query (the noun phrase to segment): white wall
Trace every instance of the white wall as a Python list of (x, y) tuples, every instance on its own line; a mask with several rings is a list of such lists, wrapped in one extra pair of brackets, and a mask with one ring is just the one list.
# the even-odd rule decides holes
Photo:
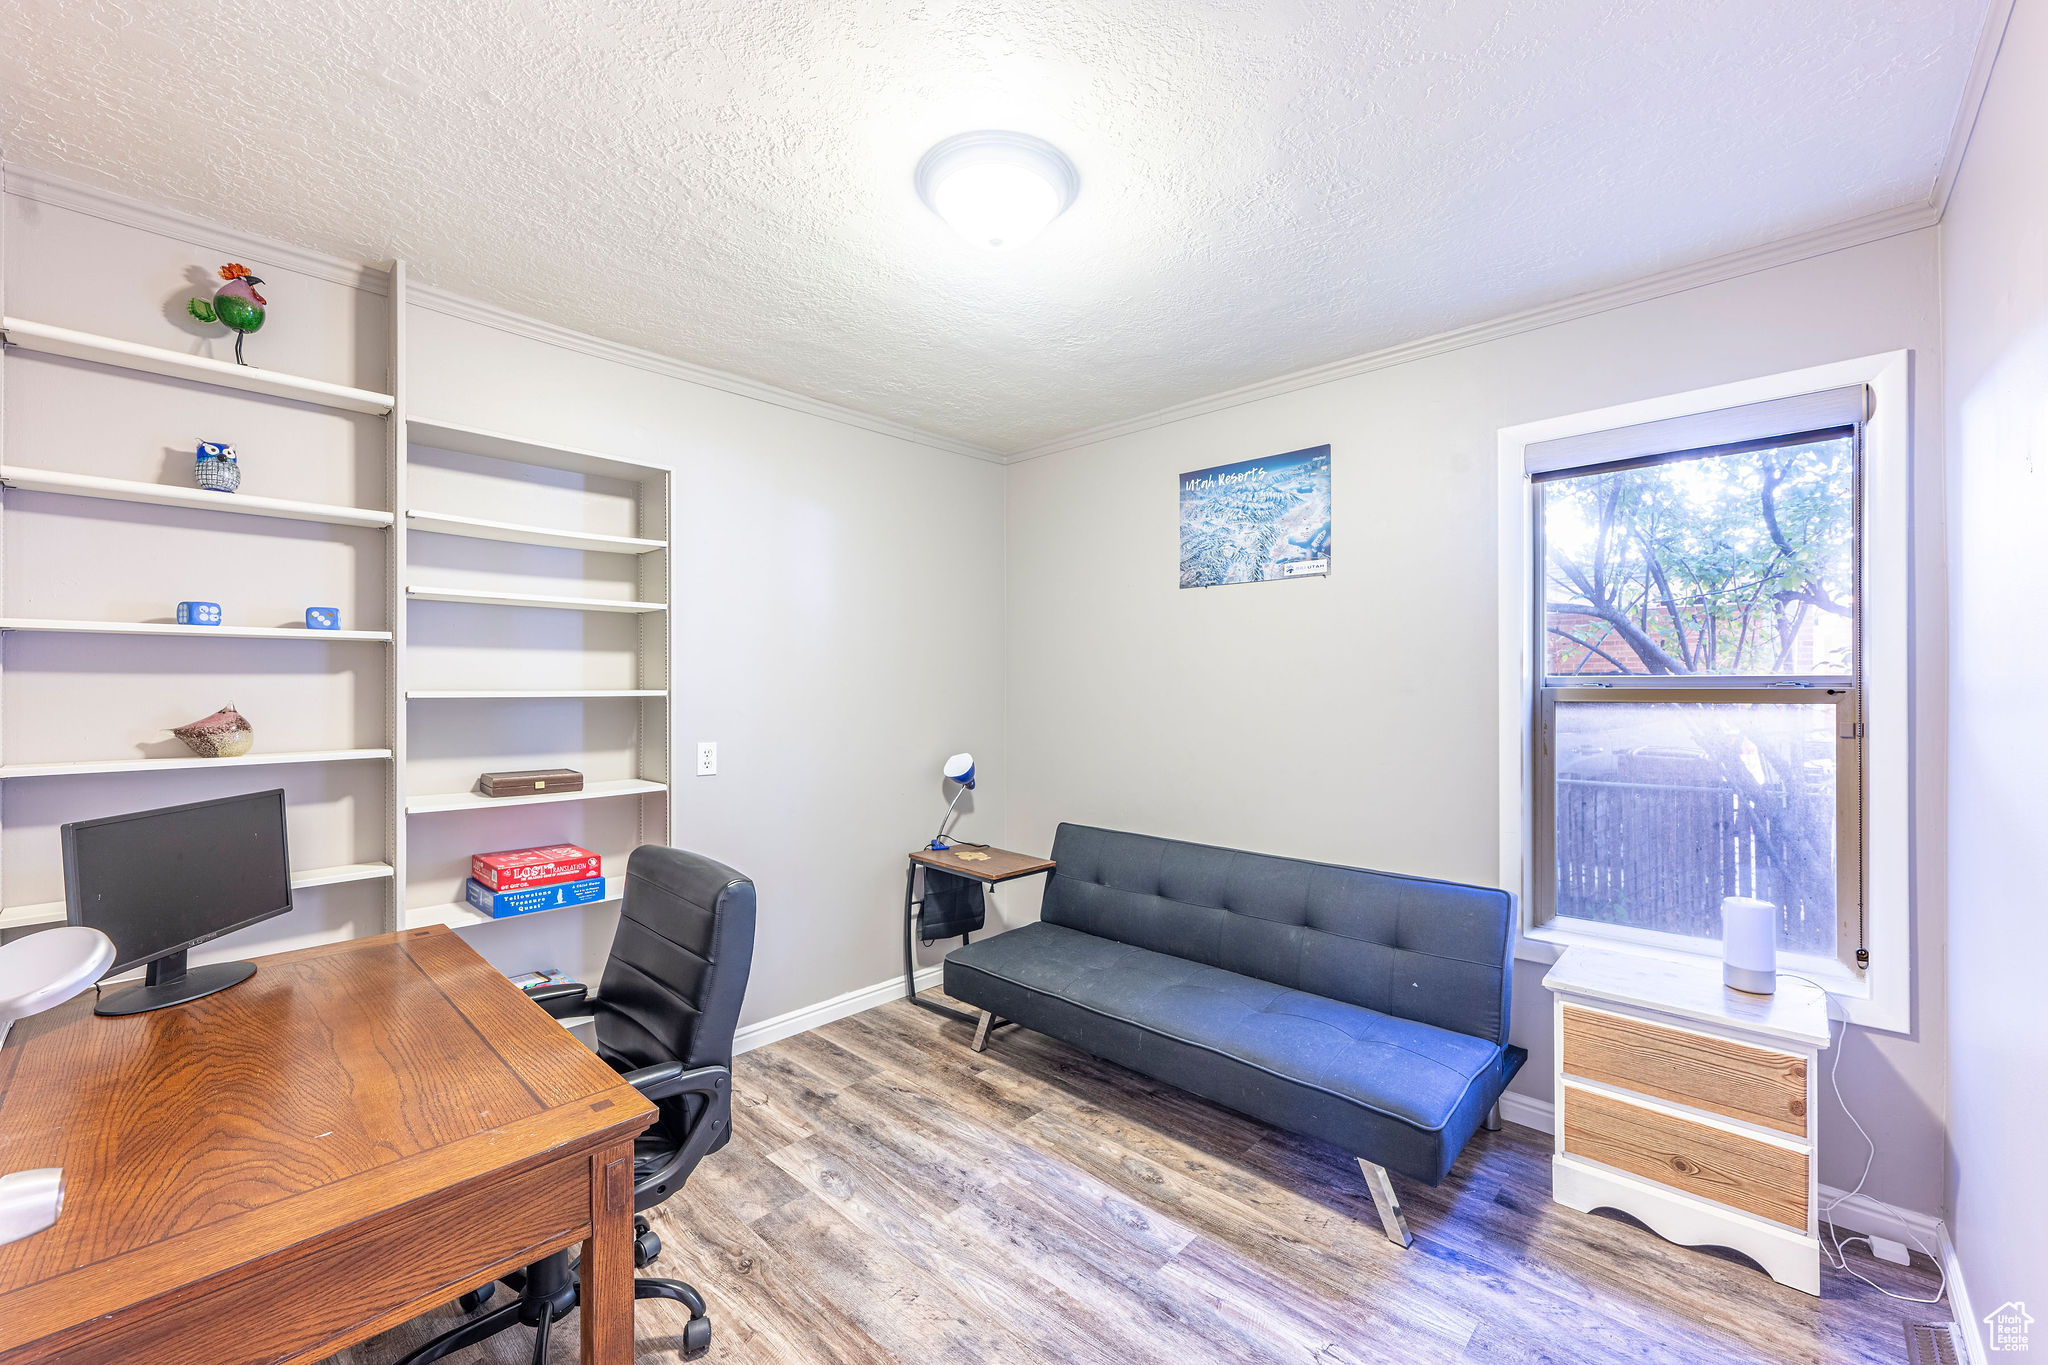
[[(787, 405), (718, 389), (638, 364), (417, 306), (409, 310), (412, 414), (656, 460), (675, 470), (674, 718), (683, 742), (719, 741), (719, 775), (676, 778), (676, 840), (752, 875), (759, 888), (758, 948), (742, 1023), (752, 1023), (885, 981), (900, 970), (901, 867), (943, 811), (942, 758), (971, 748), (990, 774), (1001, 774), (1002, 468)], [(245, 260), (265, 279), (271, 318), (247, 346), (256, 364), (375, 389), (385, 388), (387, 300), (358, 270), (285, 248), (270, 252), (200, 223), (147, 229), (121, 209), (95, 214), (10, 192), (4, 201), (6, 310), (28, 319), (228, 357), (181, 316), (223, 260)], [(232, 697), (244, 702), (266, 748), (383, 744), (381, 646), (67, 640), (60, 653), (19, 635), (9, 640), (4, 746), (10, 757), (117, 757), (166, 742), (163, 725), (196, 718)], [(265, 536), (222, 529), (225, 518), (9, 493), (5, 611), (42, 615), (166, 620), (176, 599), (210, 595), (274, 624), (314, 601), (342, 605), (352, 627), (383, 628), (383, 533), (270, 522)], [(202, 436), (239, 444), (247, 491), (382, 507), (384, 423), (14, 353), (7, 361), (7, 461), (139, 479), (188, 479), (191, 445)], [(295, 864), (381, 859), (382, 772), (352, 766), (59, 780), (8, 800), (4, 889), (9, 902), (62, 898), (54, 841), (60, 821), (244, 789), (280, 774), (291, 793)], [(500, 966), (597, 970), (616, 913), (568, 910), (460, 931)], [(383, 930), (385, 882), (303, 891), (294, 913), (211, 946), (216, 957)], [(985, 785), (960, 828), (992, 838), (1001, 816), (1002, 783)], [(353, 650), (338, 679), (295, 650)]]
[[(1869, 1190), (1912, 1211), (1940, 1209), (1944, 1103), (1943, 969), (1943, 579), (1935, 234), (1922, 231), (1012, 465), (1009, 486), (1008, 844), (1043, 852), (1061, 819), (1485, 884), (1498, 884), (1496, 691), (1495, 434), (1499, 427), (1892, 349), (1911, 348), (1916, 356), (1917, 747), (1917, 841), (1917, 978), (1911, 1035), (1851, 1034), (1841, 1059), (1843, 1093), (1883, 1140)], [(1182, 471), (1324, 443), (1333, 445), (1334, 573), (1330, 578), (1186, 591), (1177, 588), (1176, 476)], [(1550, 1005), (1535, 963), (1517, 970), (1514, 1039), (1532, 1051), (1516, 1090), (1548, 1101)], [(1830, 1097), (1823, 1121), (1823, 1182), (1853, 1185), (1865, 1152)], [(1010, 922), (1029, 917), (1036, 903), (1019, 896)]]
[[(948, 798), (939, 771), (945, 755), (968, 748), (991, 776), (1005, 770), (1001, 741), (1002, 469), (998, 466), (625, 365), (417, 306), (410, 313), (414, 414), (666, 462), (675, 472), (674, 716), (687, 757), (701, 738), (719, 742), (719, 775), (676, 780), (678, 841), (752, 875), (760, 895), (756, 955), (743, 1023), (756, 1022), (900, 975), (902, 871), (906, 852), (930, 837)], [(503, 935), (535, 958), (601, 957), (610, 916), (590, 915), (581, 927), (566, 912), (467, 932), (487, 954), (512, 966), (512, 951), (486, 937)], [(1001, 827), (1003, 781), (982, 785), (959, 829), (993, 839)]]
[(2041, 1134), (2048, 1129), (2048, 1012), (2042, 1008), (2041, 965), (2048, 957), (2048, 900), (2043, 877), (2048, 828), (2041, 783), (2048, 766), (2042, 679), (2048, 657), (2041, 621), (2048, 594), (2048, 184), (2041, 171), (2048, 154), (2048, 9), (2017, 4), (1941, 231), (1951, 531), (1950, 902), (1955, 908), (1949, 927), (1951, 1132), (1947, 1176), (1954, 1235), (1978, 1316), (2017, 1298), (2048, 1323), (2048, 1172), (2039, 1155)]

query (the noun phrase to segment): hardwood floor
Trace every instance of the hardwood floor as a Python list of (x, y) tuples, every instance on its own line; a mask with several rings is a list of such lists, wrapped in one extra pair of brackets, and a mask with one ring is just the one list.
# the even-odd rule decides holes
[[(1947, 1319), (1947, 1308), (1899, 1304), (1832, 1270), (1818, 1300), (1779, 1286), (1746, 1264), (1673, 1246), (1619, 1217), (1581, 1215), (1549, 1201), (1549, 1137), (1517, 1126), (1478, 1135), (1441, 1188), (1396, 1181), (1416, 1242), (1405, 1252), (1386, 1241), (1350, 1156), (1209, 1105), (1035, 1034), (1005, 1028), (976, 1056), (968, 1029), (898, 1002), (747, 1054), (737, 1061), (735, 1139), (652, 1217), (667, 1249), (649, 1273), (686, 1279), (706, 1294), (715, 1324), (711, 1360), (755, 1365), (1085, 1362), (1089, 1365), (1489, 1361), (1698, 1365), (1702, 1362), (1903, 1362), (1902, 1321)], [(459, 1319), (452, 1306), (332, 1359), (331, 1365), (386, 1365)], [(638, 1304), (638, 1361), (674, 1361), (682, 1315), (669, 1304)], [(1858, 1245), (1850, 1253), (1860, 1271), (1899, 1293), (1931, 1294), (1936, 1276), (1921, 1257), (1910, 1270), (1872, 1261)], [(532, 1334), (520, 1329), (451, 1361), (528, 1362)], [(575, 1359), (574, 1322), (557, 1328), (555, 1361)]]

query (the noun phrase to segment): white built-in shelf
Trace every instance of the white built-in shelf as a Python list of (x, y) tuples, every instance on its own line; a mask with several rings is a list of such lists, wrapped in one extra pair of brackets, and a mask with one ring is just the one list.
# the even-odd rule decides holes
[(412, 531), (600, 553), (643, 554), (666, 549), (667, 541), (493, 521), (415, 509), (407, 509), (408, 529)]
[(392, 642), (392, 632), (314, 630), (303, 627), (221, 626), (196, 626), (157, 622), (126, 622), (69, 620), (42, 618), (0, 618), (0, 632), (40, 632), (77, 634), (218, 637), (242, 639), (289, 639), (324, 643), (339, 642)]
[(649, 613), (666, 611), (666, 604), (615, 599), (533, 594), (507, 593), (409, 584), (406, 591), (410, 599), (470, 604), (629, 613)]
[[(407, 907), (404, 916), (404, 924), (407, 929), (436, 924), (462, 928), (528, 918), (534, 915), (551, 913), (547, 910), (530, 911), (522, 915), (495, 918), (478, 912), (465, 901), (418, 907)], [(623, 897), (625, 877), (606, 877), (605, 896), (599, 900), (580, 902), (576, 905), (555, 907), (551, 909), (577, 909), (617, 902)]]
[(428, 447), (588, 475), (641, 480), (666, 472), (663, 465), (571, 447), (553, 445), (477, 428), (409, 416), (405, 424), (408, 445)]
[(28, 778), (117, 773), (133, 773), (211, 768), (274, 766), (388, 759), (393, 756), (390, 748), (357, 748), (353, 749), (267, 753), (254, 753), (234, 758), (147, 758), (73, 761), (33, 764), (12, 764), (0, 766), (0, 779)]
[(379, 415), (390, 413), (395, 403), (392, 395), (164, 349), (10, 317), (0, 318), (0, 330), (7, 345), (27, 350), (348, 411)]
[(488, 797), (474, 791), (413, 796), (406, 799), (405, 810), (408, 815), (451, 811), (488, 809), (513, 806), (581, 801), (666, 792), (667, 784), (641, 779), (626, 779), (585, 784), (581, 790), (506, 797)]
[[(316, 868), (294, 875), (290, 882), (294, 891), (353, 882), (391, 878), (393, 868), (387, 863), (358, 863)], [(61, 900), (0, 909), (0, 930), (66, 922), (67, 914), (66, 903)]]
[(405, 694), (408, 700), (420, 701), (435, 700), (536, 700), (567, 699), (571, 700), (661, 698), (669, 694), (663, 689), (586, 689), (582, 690), (411, 690)]
[(0, 466), (0, 485), (21, 490), (284, 519), (376, 528), (390, 527), (395, 520), (391, 512), (184, 487), (17, 466)]
[(66, 922), (68, 915), (66, 901), (58, 901), (30, 904), (0, 909), (0, 930), (15, 929), (48, 924), (60, 924)]
[(291, 883), (295, 890), (368, 880), (388, 879), (393, 875), (393, 868), (388, 863), (373, 862), (338, 865), (311, 869), (293, 876)]
[(65, 923), (68, 917), (66, 901), (58, 901), (30, 904), (0, 909), (0, 930), (15, 929), (40, 925)]

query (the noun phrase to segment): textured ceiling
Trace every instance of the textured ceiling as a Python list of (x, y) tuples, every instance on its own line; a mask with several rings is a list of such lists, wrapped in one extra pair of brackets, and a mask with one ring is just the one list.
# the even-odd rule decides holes
[[(1005, 451), (1218, 391), (1928, 197), (1972, 61), (1986, 0), (1350, 0), (1034, 0), (841, 0), (450, 0), (430, 6), (375, 0), (6, 0), (0, 7), (0, 149), (10, 159), (356, 260), (405, 256), (421, 280), (539, 317)], [(976, 127), (1015, 127), (1057, 142), (1081, 169), (1081, 199), (1033, 245), (996, 256), (960, 243), (913, 195), (914, 162), (941, 136)]]

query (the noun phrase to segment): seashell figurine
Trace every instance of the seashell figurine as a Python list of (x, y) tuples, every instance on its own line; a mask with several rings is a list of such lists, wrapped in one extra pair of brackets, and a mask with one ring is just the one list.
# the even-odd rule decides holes
[(171, 731), (201, 758), (235, 758), (247, 754), (253, 748), (253, 725), (230, 704), (207, 717)]
[(198, 487), (211, 491), (234, 493), (239, 487), (242, 475), (235, 448), (232, 444), (198, 441), (195, 454), (195, 481)]

